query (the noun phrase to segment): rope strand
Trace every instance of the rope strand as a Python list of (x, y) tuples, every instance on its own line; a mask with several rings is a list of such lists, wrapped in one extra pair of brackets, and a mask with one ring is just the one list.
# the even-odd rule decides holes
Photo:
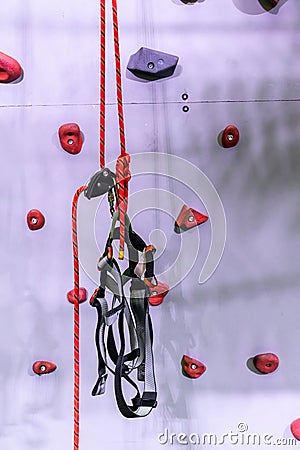
[(86, 186), (81, 186), (76, 192), (73, 199), (72, 208), (72, 230), (73, 252), (74, 280), (74, 345), (74, 416), (74, 450), (79, 450), (79, 421), (80, 415), (79, 411), (80, 393), (80, 358), (79, 345), (80, 331), (79, 324), (80, 326), (79, 303), (79, 265), (78, 248), (77, 225), (77, 207), (80, 194), (88, 187)]
[(120, 57), (119, 34), (118, 14), (117, 5), (117, 0), (112, 0), (113, 29), (116, 77), (117, 102), (118, 106), (119, 131), (120, 137), (120, 147), (121, 151), (118, 160), (116, 169), (117, 181), (119, 185), (119, 195), (120, 199), (119, 210), (120, 232), (119, 260), (124, 258), (125, 238), (125, 216), (127, 211), (128, 201), (128, 182), (130, 178), (129, 167), (130, 158), (126, 151), (124, 117), (123, 104), (122, 85), (121, 66)]
[(102, 170), (105, 166), (105, 70), (106, 66), (105, 61), (106, 54), (105, 45), (106, 41), (105, 34), (106, 36), (105, 29), (106, 10), (105, 6), (106, 0), (101, 0), (100, 9), (100, 167)]
[(122, 86), (121, 65), (120, 60), (119, 32), (118, 16), (117, 5), (117, 0), (112, 0), (113, 29), (114, 41), (115, 62), (116, 74), (117, 103), (118, 105), (119, 130), (121, 151), (121, 156), (125, 156), (126, 154), (125, 132), (124, 119), (123, 105)]
[[(126, 151), (124, 119), (122, 89), (118, 23), (117, 6), (117, 0), (112, 0), (113, 29), (116, 72), (116, 80), (118, 111), (120, 142), (121, 153), (118, 159), (116, 168), (118, 188), (118, 202), (120, 226), (120, 241), (119, 258), (124, 259), (125, 231), (125, 216), (127, 211), (128, 195), (128, 182), (130, 178), (129, 166), (130, 158)], [(78, 247), (77, 224), (77, 211), (79, 196), (88, 186), (82, 186), (76, 192), (73, 198), (72, 209), (72, 230), (73, 252), (74, 278), (74, 369), (74, 450), (79, 450), (80, 412), (80, 325), (79, 302), (79, 266)], [(105, 116), (106, 110), (105, 99), (106, 95), (105, 91), (106, 51), (106, 31), (105, 27), (106, 17), (106, 0), (100, 0), (100, 108), (100, 140), (99, 144), (100, 158), (100, 168), (105, 168)]]

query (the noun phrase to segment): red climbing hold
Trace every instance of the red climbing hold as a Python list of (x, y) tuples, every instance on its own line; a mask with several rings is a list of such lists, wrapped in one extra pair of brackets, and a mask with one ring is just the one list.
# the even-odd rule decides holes
[(16, 60), (9, 56), (1, 52), (0, 53), (0, 83), (10, 83), (20, 78), (23, 72), (21, 67), (20, 65)]
[(27, 223), (29, 228), (34, 231), (40, 229), (44, 226), (45, 222), (45, 218), (42, 213), (39, 210), (35, 209), (31, 209), (27, 214)]
[(184, 355), (181, 360), (182, 370), (183, 375), (189, 378), (194, 378), (192, 379), (199, 378), (206, 370), (206, 366), (202, 363), (201, 362), (186, 355)]
[[(85, 288), (79, 288), (79, 303), (82, 303), (86, 301), (87, 299), (87, 292)], [(75, 297), (74, 288), (67, 293), (67, 298), (70, 303), (74, 304)]]
[(224, 130), (222, 134), (222, 144), (224, 148), (229, 148), (233, 147), (237, 145), (239, 141), (239, 132), (238, 128), (232, 125), (228, 125)]
[(191, 208), (190, 208), (186, 205), (184, 205), (181, 210), (175, 222), (174, 231), (179, 234), (183, 232), (193, 228), (207, 221), (209, 217), (205, 215)]
[(35, 361), (32, 367), (33, 372), (38, 375), (42, 375), (51, 373), (55, 371), (57, 367), (54, 363), (47, 361)]
[(300, 418), (297, 419), (296, 419), (290, 424), (290, 428), (293, 435), (297, 440), (300, 440)]
[(267, 354), (262, 354), (256, 355), (253, 359), (253, 363), (256, 369), (263, 374), (268, 374), (273, 372), (278, 368), (279, 364), (279, 359), (276, 354), (270, 353), (265, 353)]
[(153, 285), (149, 286), (150, 294), (149, 299), (149, 303), (153, 306), (157, 306), (161, 304), (168, 293), (170, 288), (169, 288), (168, 284), (160, 282), (158, 282), (157, 285)]
[(66, 151), (71, 154), (78, 154), (81, 150), (83, 142), (82, 134), (79, 126), (75, 123), (68, 123), (61, 126), (58, 131), (60, 141), (62, 148)]
[(277, 5), (279, 1), (280, 0), (268, 0), (271, 5), (275, 7), (276, 5), (277, 7)]

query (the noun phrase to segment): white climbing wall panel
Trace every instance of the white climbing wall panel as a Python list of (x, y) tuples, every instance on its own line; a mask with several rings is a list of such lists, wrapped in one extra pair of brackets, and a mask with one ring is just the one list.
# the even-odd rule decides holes
[[(127, 144), (130, 154), (148, 151), (169, 153), (190, 161), (207, 175), (220, 195), (227, 219), (227, 241), (222, 261), (213, 276), (203, 285), (198, 284), (199, 273), (209, 250), (211, 234), (209, 225), (200, 227), (201, 245), (197, 261), (183, 281), (172, 290), (160, 307), (151, 309), (154, 325), (154, 349), (158, 386), (158, 406), (148, 418), (135, 421), (124, 419), (116, 409), (111, 378), (105, 396), (94, 398), (89, 394), (96, 379), (96, 356), (94, 344), (95, 311), (86, 303), (81, 306), (81, 450), (155, 450), (162, 447), (157, 436), (166, 429), (171, 433), (214, 433), (220, 437), (223, 433), (236, 432), (238, 423), (247, 423), (249, 433), (271, 434), (277, 439), (290, 438), (289, 423), (300, 415), (300, 360), (298, 356), (300, 337), (299, 279), (300, 213), (299, 205), (300, 127), (299, 0), (281, 0), (274, 10), (266, 12), (256, 0), (200, 0), (190, 5), (177, 0), (119, 0), (119, 14)], [(98, 168), (99, 80), (99, 2), (72, 0), (11, 0), (0, 4), (0, 51), (17, 58), (24, 70), (24, 79), (18, 84), (0, 84), (1, 196), (0, 209), (1, 262), (0, 340), (0, 450), (71, 450), (73, 413), (72, 308), (65, 295), (72, 288), (71, 201), (76, 188), (84, 184)], [(125, 71), (128, 60), (143, 45), (177, 55), (180, 59), (173, 77), (155, 82), (141, 82)], [(134, 220), (137, 231), (147, 239), (151, 230), (158, 229), (153, 236), (167, 243), (158, 263), (161, 272), (171, 264), (179, 251), (178, 236), (173, 233), (173, 219), (161, 211), (144, 210)], [(114, 84), (111, 25), (108, 19), (107, 160), (112, 161), (119, 155)], [(131, 193), (150, 187), (169, 189), (195, 209), (204, 211), (204, 206), (187, 187), (165, 177), (138, 176), (131, 181)], [(84, 146), (79, 156), (69, 155), (61, 149), (57, 135), (59, 125), (77, 121), (84, 134)], [(267, 376), (254, 375), (245, 365), (249, 357), (265, 352), (275, 352), (280, 358), (279, 370)], [(180, 363), (183, 353), (199, 359), (208, 367), (206, 373), (196, 381), (182, 376)], [(240, 128), (240, 144), (233, 150), (222, 149), (217, 140), (219, 134), (230, 123)], [(46, 226), (38, 232), (31, 232), (26, 225), (26, 213), (33, 208), (41, 209), (46, 218)], [(38, 377), (31, 372), (32, 362), (39, 359), (54, 361), (58, 367), (54, 374)], [(97, 239), (102, 245), (108, 230), (108, 217), (97, 219)], [(96, 284), (82, 271), (81, 283), (91, 295)], [(192, 230), (188, 246), (192, 246), (198, 232)], [(270, 448), (265, 444), (246, 446), (252, 448)], [(185, 91), (190, 96), (186, 103), (180, 97)], [(188, 262), (188, 248), (180, 250)], [(184, 104), (189, 106), (189, 112), (181, 111)], [(220, 448), (231, 449), (229, 441)], [(164, 447), (175, 447), (169, 441)]]

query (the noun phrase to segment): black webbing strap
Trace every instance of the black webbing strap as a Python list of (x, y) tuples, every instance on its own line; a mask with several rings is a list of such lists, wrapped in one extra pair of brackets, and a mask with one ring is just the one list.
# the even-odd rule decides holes
[[(133, 231), (131, 223), (127, 214), (125, 217), (125, 242), (127, 246), (129, 258), (129, 265), (127, 269), (124, 273), (125, 276), (132, 278), (136, 277), (134, 270), (138, 263), (138, 252), (144, 253), (143, 252), (147, 247), (147, 246), (143, 239), (139, 235)], [(109, 253), (109, 249), (112, 249), (112, 244), (113, 240), (118, 240), (120, 236), (120, 231), (116, 224), (119, 218), (119, 211), (117, 211), (113, 214), (112, 223), (109, 235), (103, 256), (107, 256)], [(151, 279), (154, 275), (154, 268), (153, 253), (149, 251), (146, 255), (146, 268), (145, 277)]]
[[(144, 387), (142, 395), (140, 393), (138, 389), (134, 398), (132, 398), (132, 405), (128, 405), (123, 395), (122, 382), (122, 378), (129, 382), (129, 376), (124, 371), (125, 353), (125, 336), (124, 331), (125, 315), (123, 309), (120, 313), (118, 321), (118, 327), (120, 343), (120, 349), (115, 371), (115, 396), (120, 411), (122, 415), (128, 418), (134, 418), (143, 417), (149, 414), (153, 408), (157, 406), (157, 396), (155, 379), (154, 374), (152, 344), (153, 337), (151, 321), (149, 313), (149, 307), (147, 298), (143, 297), (143, 302), (145, 306), (144, 311), (144, 333), (143, 344), (145, 353), (144, 366)], [(132, 280), (131, 292), (145, 291), (144, 283), (138, 279)]]
[(104, 318), (107, 311), (108, 310), (106, 301), (105, 301), (102, 288), (99, 288), (97, 296), (93, 301), (92, 306), (96, 307), (98, 316), (97, 324), (95, 332), (95, 341), (98, 359), (98, 378), (94, 387), (92, 391), (92, 396), (100, 395), (105, 393), (105, 387), (107, 376), (106, 369), (106, 365), (102, 355), (102, 352), (100, 346), (100, 339), (103, 338), (99, 336), (102, 334), (104, 325)]
[[(157, 404), (156, 399), (157, 395), (154, 372), (152, 347), (153, 339), (152, 325), (149, 313), (148, 297), (147, 296), (148, 290), (144, 282), (135, 275), (134, 270), (138, 262), (138, 252), (143, 252), (146, 247), (145, 242), (134, 232), (128, 218), (125, 236), (125, 241), (128, 249), (129, 259), (129, 267), (122, 275), (116, 260), (107, 258), (108, 247), (112, 245), (112, 241), (119, 238), (119, 228), (112, 228), (103, 257), (106, 261), (102, 262), (100, 287), (91, 306), (96, 306), (98, 314), (98, 319), (95, 336), (98, 359), (98, 379), (91, 395), (96, 395), (104, 393), (107, 374), (105, 373), (107, 364), (105, 355), (103, 359), (102, 352), (106, 353), (105, 345), (101, 343), (101, 339), (104, 344), (104, 327), (108, 324), (107, 343), (107, 351), (111, 360), (115, 365), (115, 370), (109, 369), (115, 376), (115, 393), (117, 404), (122, 415), (128, 418), (142, 417), (148, 415)], [(108, 285), (108, 274), (115, 279), (114, 285), (119, 287), (119, 295), (114, 291), (113, 305), (118, 304), (109, 311), (104, 312), (100, 305), (105, 304), (104, 298), (105, 290)], [(130, 383), (137, 393), (132, 400), (132, 405), (128, 405), (123, 395), (122, 384), (122, 379)], [(146, 255), (146, 273), (149, 278), (154, 276), (153, 254)], [(126, 348), (124, 325), (126, 321), (129, 328), (131, 340), (131, 351), (125, 355), (125, 346)], [(137, 380), (145, 382), (142, 396), (137, 385), (129, 376), (134, 369), (138, 369)], [(124, 292), (124, 284), (131, 279), (130, 298), (130, 306), (134, 318), (133, 322), (127, 301)], [(115, 340), (113, 330), (114, 319), (110, 323), (109, 319), (118, 317), (119, 347), (118, 351)], [(132, 337), (132, 331), (133, 327), (137, 342), (137, 348), (132, 348), (135, 341)], [(110, 286), (112, 286), (112, 281), (109, 277)]]
[(145, 296), (145, 286), (139, 286), (138, 283), (141, 280), (136, 280), (132, 280), (131, 288), (130, 303), (132, 311), (134, 316), (139, 349), (142, 351), (143, 357), (141, 363), (138, 365), (137, 370), (138, 372), (137, 377), (139, 381), (145, 381), (145, 359), (144, 355), (145, 351), (145, 318), (148, 299)]

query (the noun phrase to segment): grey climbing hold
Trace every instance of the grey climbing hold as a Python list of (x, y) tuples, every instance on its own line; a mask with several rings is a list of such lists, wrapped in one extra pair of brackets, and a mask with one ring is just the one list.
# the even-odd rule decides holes
[(170, 54), (155, 50), (144, 47), (141, 47), (135, 54), (131, 55), (127, 67), (127, 69), (137, 77), (151, 81), (172, 76), (178, 63), (179, 57)]

